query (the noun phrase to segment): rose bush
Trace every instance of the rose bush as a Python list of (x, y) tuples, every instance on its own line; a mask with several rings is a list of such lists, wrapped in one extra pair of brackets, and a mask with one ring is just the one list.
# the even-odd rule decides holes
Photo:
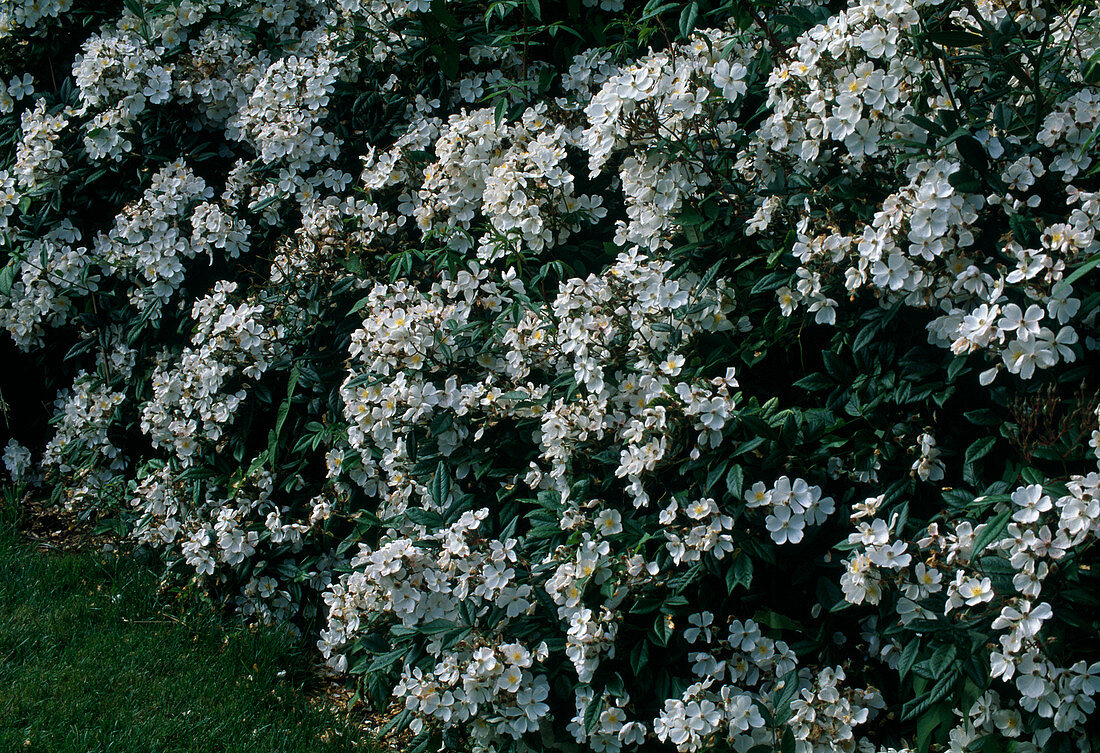
[(1096, 273), (1100, 255), (1100, 11), (1087, 3), (1028, 0), (890, 0), (662, 3), (417, 0), (128, 1), (118, 4), (42, 0), (1, 4), (0, 169), (0, 321), (20, 362), (34, 364), (34, 384), (6, 377), (7, 469), (20, 488), (41, 483), (59, 504), (107, 516), (255, 620), (293, 622), (380, 707), (396, 701), (415, 743), (473, 750), (999, 751), (1088, 751), (1100, 674), (1096, 541), (1100, 523)]

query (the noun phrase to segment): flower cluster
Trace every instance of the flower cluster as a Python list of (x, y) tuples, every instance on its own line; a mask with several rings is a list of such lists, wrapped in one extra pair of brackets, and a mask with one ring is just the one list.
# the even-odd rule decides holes
[(127, 345), (117, 344), (108, 353), (101, 353), (95, 372), (79, 371), (71, 388), (60, 392), (55, 401), (57, 429), (45, 449), (41, 461), (46, 473), (65, 485), (66, 507), (78, 509), (88, 505), (119, 472), (127, 466), (127, 459), (116, 445), (112, 435), (116, 425), (119, 406), (126, 400), (126, 392), (119, 388), (131, 377), (136, 355)]
[(64, 155), (57, 145), (58, 140), (67, 125), (67, 119), (62, 115), (52, 115), (47, 112), (45, 99), (39, 99), (34, 110), (25, 110), (22, 115), (22, 137), (16, 150), (15, 175), (19, 188), (29, 192), (44, 189), (59, 181), (61, 175), (67, 166)]
[(285, 162), (290, 170), (297, 172), (326, 158), (333, 159), (340, 153), (332, 134), (316, 125), (326, 115), (330, 97), (340, 73), (341, 56), (330, 51), (336, 41), (323, 35), (303, 39), (300, 53), (279, 58), (266, 68), (249, 94), (248, 102), (227, 119), (227, 135), (248, 140), (255, 145), (260, 159), (264, 162)]
[(191, 346), (184, 349), (175, 363), (163, 359), (152, 374), (153, 399), (142, 408), (141, 428), (149, 437), (154, 446), (170, 450), (184, 466), (193, 463), (201, 440), (216, 444), (248, 393), (244, 385), (231, 392), (229, 385), (239, 378), (258, 379), (281, 350), (279, 326), (264, 318), (265, 307), (247, 303), (231, 304), (228, 297), (237, 289), (236, 283), (222, 282), (215, 284), (213, 293), (195, 302), (191, 314), (196, 324)]
[[(585, 224), (594, 223), (606, 215), (600, 196), (574, 194), (574, 178), (565, 162), (569, 149), (578, 147), (574, 132), (563, 123), (550, 120), (545, 104), (528, 109), (516, 123), (497, 127), (494, 110), (488, 108), (452, 116), (441, 128), (435, 146), (436, 161), (424, 169), (422, 186), (410, 200), (410, 211), (422, 233), (436, 233), (448, 239), (453, 247), (463, 250), (475, 243), (482, 262), (493, 261), (518, 248), (536, 252), (561, 243)], [(467, 233), (478, 211), (488, 220), (489, 229), (481, 238), (471, 239)]]
[(805, 480), (797, 478), (792, 481), (787, 476), (781, 476), (769, 490), (763, 482), (757, 482), (745, 495), (746, 508), (764, 507), (769, 513), (765, 519), (765, 525), (776, 544), (797, 543), (802, 540), (805, 527), (822, 524), (836, 509), (832, 497), (822, 497), (822, 489), (817, 486), (810, 486)]
[[(458, 624), (464, 611), (498, 608), (507, 621), (532, 610), (532, 586), (518, 582), (516, 540), (483, 542), (478, 532), (489, 511), (485, 509), (462, 514), (456, 522), (434, 534), (420, 537), (417, 545), (408, 538), (393, 539), (374, 551), (364, 546), (350, 564), (355, 569), (325, 593), (330, 619), (318, 645), (336, 668), (346, 669), (346, 659), (335, 652), (359, 632), (388, 614), (409, 630)], [(451, 726), (479, 718), (483, 721), (473, 729), (483, 741), (505, 735), (516, 738), (537, 727), (547, 712), (548, 682), (535, 663), (547, 659), (545, 643), (531, 649), (518, 642), (502, 643), (496, 629), (491, 633), (468, 635), (457, 644), (432, 641), (433, 666), (425, 671), (407, 664), (395, 691), (418, 717)]]
[(61, 16), (69, 11), (73, 4), (72, 0), (41, 0), (34, 2), (20, 2), (16, 0), (9, 0), (0, 5), (0, 38), (9, 38), (15, 35), (15, 27), (22, 27), (32, 34), (44, 35), (51, 26)]
[(3, 463), (13, 481), (18, 482), (23, 481), (32, 462), (31, 451), (14, 439), (10, 439), (4, 449), (3, 456)]
[[(1097, 250), (1090, 197), (1072, 182), (1090, 162), (1083, 135), (1097, 115), (1091, 94), (1081, 93), (1065, 101), (1046, 117), (1035, 153), (1022, 138), (995, 127), (978, 129), (933, 151), (931, 158), (908, 160), (905, 185), (880, 199), (870, 221), (846, 226), (808, 206), (800, 213), (779, 212), (769, 198), (762, 201), (753, 232), (772, 226), (781, 213), (796, 225), (797, 285), (776, 291), (785, 315), (804, 305), (819, 323), (835, 323), (837, 301), (829, 289), (842, 289), (845, 295), (870, 288), (886, 302), (901, 301), (911, 307), (940, 309), (942, 313), (929, 324), (929, 340), (958, 354), (986, 351), (995, 359), (981, 378), (988, 385), (1002, 368), (1027, 380), (1039, 370), (1078, 360), (1078, 334), (1073, 325), (1079, 302), (1071, 285), (1061, 283), (1068, 266)], [(866, 2), (857, 5), (805, 34), (792, 61), (776, 68), (767, 85), (775, 112), (760, 132), (761, 143), (747, 150), (738, 164), (768, 180), (787, 165), (812, 174), (836, 170), (836, 163), (873, 175), (863, 161), (889, 154), (905, 156), (930, 135), (920, 127), (921, 112), (948, 104), (962, 94), (943, 88), (928, 94), (920, 83), (928, 77), (926, 63), (901, 32), (918, 17), (922, 4)], [(1014, 230), (991, 247), (978, 241), (991, 216), (1008, 219)], [(1045, 215), (1030, 239), (1013, 218), (1041, 206)], [(975, 169), (999, 172), (994, 190), (983, 193), (966, 176)], [(975, 90), (987, 81), (988, 72), (979, 68), (958, 85)], [(958, 18), (984, 24), (1004, 19), (993, 5), (984, 7), (991, 17), (977, 21), (961, 10)], [(1076, 15), (1056, 19), (1051, 27), (1066, 35)], [(1056, 173), (1062, 178), (1044, 198), (1048, 181), (1041, 180)]]
[[(714, 181), (710, 155), (703, 149), (691, 159), (675, 158), (661, 154), (659, 143), (697, 138), (703, 132), (714, 150), (728, 149), (737, 142), (738, 128), (729, 111), (736, 108), (747, 89), (748, 66), (752, 65), (753, 49), (740, 46), (733, 38), (713, 31), (671, 51), (649, 55), (609, 77), (605, 73), (587, 82), (590, 86), (607, 77), (584, 110), (589, 126), (584, 130), (582, 143), (589, 156), (589, 168), (594, 174), (603, 169), (613, 155), (621, 155), (620, 178), (626, 203), (627, 219), (617, 221), (616, 242), (652, 250), (669, 245), (677, 214), (687, 198), (695, 198)], [(737, 55), (731, 60), (722, 51), (734, 45)], [(597, 57), (583, 62), (589, 67), (599, 64)]]
[(47, 326), (56, 326), (66, 322), (76, 306), (73, 299), (95, 291), (98, 286), (97, 264), (90, 257), (86, 248), (73, 246), (81, 237), (80, 232), (69, 221), (63, 221), (42, 237), (27, 244), (22, 259), (16, 258), (17, 275), (11, 285), (10, 297), (0, 305), (0, 321), (19, 348), (26, 350), (43, 343)]

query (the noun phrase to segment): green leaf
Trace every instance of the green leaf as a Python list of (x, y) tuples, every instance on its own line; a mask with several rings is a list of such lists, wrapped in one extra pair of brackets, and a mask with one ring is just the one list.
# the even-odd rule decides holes
[(1045, 480), (1045, 475), (1037, 469), (1031, 466), (1020, 469), (1020, 476), (1025, 484), (1042, 484)]
[(997, 441), (997, 437), (993, 436), (979, 439), (974, 441), (967, 449), (964, 456), (964, 476), (970, 483), (976, 483), (977, 479), (973, 469), (974, 463), (987, 455), (991, 452)]
[(405, 729), (412, 722), (412, 712), (407, 708), (402, 710), (396, 716), (377, 731), (378, 739), (382, 739), (386, 735), (395, 730), (400, 731)]
[(458, 20), (447, 8), (445, 0), (432, 0), (431, 5), (431, 13), (440, 23), (448, 28), (457, 29), (461, 26)]
[(649, 656), (649, 643), (643, 640), (636, 643), (634, 648), (631, 653), (630, 660), (631, 667), (634, 674), (638, 675), (647, 664)]
[(655, 644), (663, 647), (667, 646), (672, 630), (670, 623), (670, 619), (664, 614), (659, 614), (654, 623), (654, 627), (651, 634), (651, 638)]
[(933, 705), (948, 696), (951, 692), (961, 673), (960, 667), (955, 666), (944, 675), (940, 679), (930, 690), (905, 703), (902, 708), (901, 721), (908, 721), (921, 715)]
[(819, 372), (814, 372), (793, 382), (792, 386), (809, 391), (816, 391), (831, 388), (837, 385), (835, 380)]
[(1009, 224), (1015, 239), (1025, 246), (1032, 246), (1038, 244), (1040, 240), (1040, 233), (1038, 228), (1034, 222), (1023, 215), (1018, 213), (1014, 213), (1009, 216)]
[(969, 165), (964, 165), (963, 168), (950, 175), (948, 179), (949, 184), (963, 193), (982, 193), (983, 185)]
[(776, 721), (782, 724), (786, 722), (790, 715), (790, 705), (798, 690), (799, 680), (797, 670), (793, 670), (782, 677), (778, 688), (773, 696), (773, 705)]
[(440, 461), (437, 466), (436, 470), (431, 483), (430, 491), (433, 503), (439, 508), (443, 508), (450, 494), (450, 481), (446, 466), (444, 462)]
[(916, 724), (917, 738), (917, 751), (925, 751), (929, 750), (932, 735), (935, 730), (946, 722), (950, 721), (952, 717), (949, 711), (945, 714), (945, 709), (940, 707), (932, 713), (923, 715)]
[(732, 562), (726, 573), (726, 581), (727, 591), (732, 593), (736, 586), (741, 585), (747, 590), (751, 586), (754, 570), (753, 560), (746, 553), (742, 552)]
[(772, 272), (758, 280), (749, 293), (753, 295), (777, 289), (790, 279), (790, 275), (782, 272)]
[(844, 381), (846, 372), (844, 363), (840, 357), (831, 351), (825, 350), (822, 354), (823, 363), (826, 373), (835, 380), (840, 381)]
[(1009, 523), (1012, 513), (1012, 508), (1007, 508), (986, 524), (973, 540), (971, 551), (971, 560), (976, 559), (985, 549), (988, 545), (999, 539)]
[(626, 698), (625, 684), (620, 674), (616, 672), (607, 677), (605, 681), (604, 690), (613, 697), (618, 698)]
[(678, 7), (679, 3), (675, 2), (662, 3), (656, 2), (651, 2), (647, 5), (643, 14), (638, 21), (644, 21), (654, 17), (662, 13), (667, 10)]
[(980, 45), (984, 43), (985, 39), (983, 36), (971, 32), (946, 30), (944, 31), (937, 31), (928, 33), (925, 37), (929, 42), (949, 47), (967, 47)]
[(363, 271), (362, 262), (357, 256), (349, 256), (339, 261), (341, 265), (348, 271), (357, 276), (361, 276)]
[(1086, 261), (1060, 282), (1059, 286), (1063, 285), (1067, 286), (1071, 285), (1100, 263), (1100, 254), (1097, 254)]
[(874, 338), (881, 328), (881, 322), (874, 321), (863, 327), (857, 335), (853, 344), (852, 349), (853, 353), (857, 353), (869, 344)]
[(911, 669), (919, 654), (920, 642), (920, 638), (914, 638), (905, 646), (900, 655), (898, 665), (899, 678), (903, 680)]
[(431, 49), (434, 52), (444, 74), (449, 80), (453, 80), (457, 78), (459, 74), (459, 66), (461, 54), (459, 48), (455, 39), (450, 36), (445, 36), (438, 45), (433, 45)]
[(965, 355), (951, 358), (947, 370), (947, 383), (954, 383), (965, 367), (967, 362), (967, 357)]
[(760, 609), (753, 615), (753, 619), (757, 622), (777, 630), (789, 630), (799, 632), (804, 630), (803, 626), (797, 621), (768, 609)]
[(458, 628), (456, 624), (443, 619), (436, 619), (418, 626), (417, 631), (423, 634), (434, 634), (443, 633)]
[(595, 693), (592, 699), (586, 708), (584, 715), (584, 726), (586, 731), (590, 732), (595, 729), (595, 726), (598, 720), (603, 702), (602, 696)]
[(929, 667), (934, 678), (942, 677), (944, 673), (948, 668), (957, 655), (957, 647), (953, 644), (944, 644), (935, 650), (930, 660)]
[(757, 437), (737, 445), (735, 449), (731, 452), (731, 456), (738, 456), (750, 452), (765, 443), (767, 439), (761, 436), (757, 436)]
[(0, 294), (7, 296), (10, 295), (16, 272), (18, 266), (18, 262), (14, 260), (0, 270)]
[(984, 171), (988, 162), (988, 156), (984, 148), (976, 138), (968, 133), (965, 133), (957, 139), (955, 143), (960, 155), (966, 162), (980, 171)]
[(725, 475), (727, 464), (730, 462), (727, 460), (717, 464), (708, 472), (704, 490), (704, 495), (709, 495), (717, 482), (721, 478)]
[(702, 289), (707, 287), (714, 281), (725, 260), (721, 259), (711, 266), (697, 285), (697, 289)]
[(441, 528), (444, 523), (442, 516), (438, 513), (434, 511), (425, 510), (421, 508), (410, 507), (404, 512), (405, 517), (415, 524), (422, 525), (431, 530)]
[(136, 18), (144, 18), (144, 10), (143, 3), (138, 0), (124, 0), (124, 5)]
[(683, 595), (674, 595), (672, 596), (668, 596), (661, 602), (661, 611), (666, 614), (672, 614), (680, 608), (686, 606), (691, 602)]
[(930, 134), (943, 137), (948, 136), (947, 131), (943, 129), (940, 125), (929, 119), (921, 116), (913, 115), (907, 115), (906, 118), (923, 129)]
[(742, 467), (737, 464), (732, 464), (727, 472), (725, 481), (727, 490), (731, 496), (739, 499), (742, 494), (744, 482), (744, 475)]
[(793, 731), (790, 726), (785, 726), (782, 737), (780, 747), (780, 753), (795, 753), (796, 747)]
[[(425, 730), (411, 740), (407, 745), (403, 753), (425, 753), (432, 742), (432, 734), (429, 730)], [(500, 746), (499, 753), (511, 753), (511, 751), (507, 750), (508, 744), (514, 745), (514, 741), (508, 740), (505, 744)]]
[(987, 436), (985, 438), (971, 442), (969, 447), (967, 447), (964, 462), (968, 465), (977, 461), (989, 454), (993, 449), (993, 445), (997, 445), (997, 440), (996, 436)]
[(966, 419), (972, 423), (981, 426), (1000, 426), (1005, 421), (992, 410), (983, 408), (965, 412), (963, 414)]
[(288, 384), (286, 398), (280, 409), (280, 414), (277, 419), (275, 427), (275, 431), (277, 435), (281, 432), (284, 423), (300, 377), (300, 370), (297, 363), (291, 369), (288, 379)]
[(287, 197), (281, 192), (249, 205), (249, 211), (258, 213), (279, 202)]
[(269, 456), (268, 451), (266, 450), (255, 457), (245, 473), (243, 478), (248, 478), (261, 469), (267, 463)]
[(699, 11), (699, 5), (697, 0), (693, 0), (682, 11), (679, 22), (679, 29), (683, 38), (688, 38), (695, 27)]
[(296, 363), (292, 368), (289, 376), (287, 394), (285, 399), (278, 408), (274, 427), (268, 437), (268, 456), (273, 467), (276, 462), (278, 447), (278, 440), (289, 412), (300, 374), (299, 368)]

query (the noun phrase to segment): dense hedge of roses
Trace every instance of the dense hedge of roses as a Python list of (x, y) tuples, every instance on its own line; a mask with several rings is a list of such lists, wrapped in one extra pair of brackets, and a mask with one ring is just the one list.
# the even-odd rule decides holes
[(15, 1), (0, 3), (0, 240), (0, 321), (17, 367), (4, 377), (7, 469), (20, 490), (39, 484), (67, 507), (109, 516), (257, 621), (292, 621), (380, 707), (396, 702), (418, 748), (494, 750), (968, 751), (1088, 751), (1100, 678), (1100, 438), (1097, 388), (1100, 237), (1100, 12), (1094, 4), (1048, 0), (655, 1), (285, 0)]

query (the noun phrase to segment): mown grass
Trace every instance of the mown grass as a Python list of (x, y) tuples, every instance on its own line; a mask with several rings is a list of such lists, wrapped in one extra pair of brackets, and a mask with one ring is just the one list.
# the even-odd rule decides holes
[(155, 575), (129, 557), (91, 553), (44, 553), (21, 541), (10, 526), (0, 524), (0, 751), (66, 753), (214, 753), (224, 751), (270, 753), (337, 753), (381, 750), (364, 740), (332, 711), (309, 701), (310, 659), (299, 643), (284, 631), (248, 629), (196, 601), (158, 594)]

